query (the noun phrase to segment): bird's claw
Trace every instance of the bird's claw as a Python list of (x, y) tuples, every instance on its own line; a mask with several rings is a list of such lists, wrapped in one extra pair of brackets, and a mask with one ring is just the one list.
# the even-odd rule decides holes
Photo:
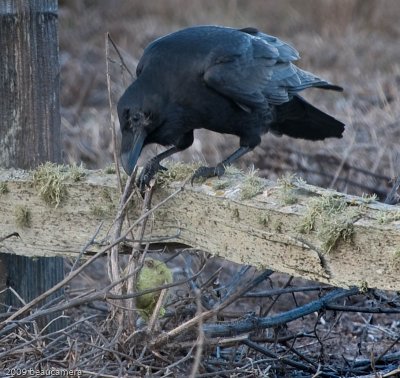
[(143, 168), (137, 180), (136, 184), (139, 189), (141, 193), (144, 193), (145, 189), (149, 186), (150, 182), (158, 171), (164, 171), (168, 169), (166, 168), (161, 165), (160, 165), (159, 161), (153, 160), (149, 160)]
[(203, 167), (205, 166), (200, 167), (196, 170), (191, 178), (191, 183), (192, 187), (193, 185), (194, 180), (204, 178), (202, 179), (206, 179), (212, 177), (217, 177), (215, 176), (221, 177), (225, 172), (225, 167), (221, 163), (214, 167)]

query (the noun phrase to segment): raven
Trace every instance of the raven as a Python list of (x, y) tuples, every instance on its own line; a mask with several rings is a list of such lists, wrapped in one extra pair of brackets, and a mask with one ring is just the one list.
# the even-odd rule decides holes
[(340, 91), (344, 90), (292, 64), (300, 57), (293, 47), (277, 38), (260, 32), (254, 28), (236, 29), (218, 26), (195, 26), (178, 31), (155, 40), (146, 47), (136, 69), (137, 78), (126, 90), (120, 99), (117, 107), (122, 136), (121, 147), (121, 162), (128, 176), (132, 173), (143, 147), (148, 144), (153, 143), (171, 147), (147, 161), (136, 183), (142, 191), (158, 170), (166, 169), (160, 165), (161, 160), (192, 145), (194, 137), (193, 130), (203, 128), (221, 133), (237, 135), (240, 139), (240, 147), (215, 167), (200, 167), (194, 174), (191, 180), (202, 177), (222, 176), (227, 166), (260, 144), (262, 135), (269, 131), (275, 134), (311, 140), (322, 140), (329, 137), (341, 138), (344, 130), (344, 124), (313, 106), (297, 94), (301, 90), (312, 87)]

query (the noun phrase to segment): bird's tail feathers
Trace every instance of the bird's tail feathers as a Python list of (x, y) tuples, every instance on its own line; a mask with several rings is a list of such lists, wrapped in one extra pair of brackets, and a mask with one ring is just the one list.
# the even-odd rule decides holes
[(323, 82), (319, 85), (315, 85), (315, 87), (322, 89), (328, 90), (332, 90), (342, 92), (343, 90), (343, 88), (339, 86), (332, 84), (331, 84), (327, 82)]
[[(338, 120), (313, 106), (301, 97), (296, 94), (290, 101), (276, 107), (276, 121), (270, 125), (270, 130), (274, 133), (287, 135), (291, 137), (312, 140), (322, 140), (330, 137), (341, 138), (344, 130), (344, 124)], [(323, 87), (327, 89), (335, 89), (329, 88)]]

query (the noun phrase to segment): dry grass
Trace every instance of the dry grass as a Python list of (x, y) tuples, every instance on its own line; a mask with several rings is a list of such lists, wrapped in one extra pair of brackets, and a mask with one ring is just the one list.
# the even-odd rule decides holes
[[(254, 0), (250, 2), (231, 0), (215, 2), (209, 0), (201, 1), (168, 0), (163, 2), (119, 1), (117, 8), (105, 0), (95, 2), (79, 1), (61, 3), (60, 22), (60, 38), (63, 69), (62, 101), (63, 105), (65, 146), (69, 161), (82, 161), (90, 167), (103, 167), (111, 161), (112, 151), (106, 104), (104, 49), (104, 33), (108, 30), (123, 52), (125, 60), (133, 72), (145, 45), (156, 37), (188, 25), (199, 24), (220, 24), (238, 26), (254, 25), (293, 44), (302, 54), (301, 66), (345, 87), (344, 94), (330, 93), (313, 90), (306, 92), (307, 98), (347, 123), (344, 139), (317, 143), (265, 135), (262, 145), (240, 163), (242, 168), (253, 162), (263, 175), (275, 179), (288, 171), (296, 173), (311, 183), (334, 187), (342, 191), (358, 194), (375, 192), (382, 198), (389, 189), (388, 179), (397, 175), (399, 147), (397, 141), (400, 135), (398, 123), (399, 111), (400, 52), (398, 48), (400, 5), (396, 0), (388, 0), (384, 3), (372, 0), (276, 1)], [(198, 131), (198, 138), (190, 149), (173, 158), (186, 161), (201, 160), (211, 164), (219, 160), (236, 147), (238, 138)], [(125, 71), (122, 75), (119, 64), (113, 64), (114, 103), (131, 80)], [(150, 155), (144, 154), (142, 161)]]
[[(125, 244), (116, 244), (112, 257), (94, 261), (84, 270), (76, 263), (66, 281), (65, 297), (44, 307), (31, 307), (20, 320), (1, 324), (0, 335), (0, 368), (67, 369), (80, 369), (87, 376), (111, 377), (126, 376), (175, 376), (220, 377), (355, 376), (372, 373), (371, 366), (388, 374), (396, 369), (399, 358), (399, 329), (398, 314), (370, 314), (355, 310), (378, 307), (386, 311), (400, 308), (398, 294), (374, 291), (336, 302), (336, 308), (323, 308), (291, 322), (264, 329), (257, 328), (257, 319), (300, 307), (326, 293), (321, 286), (275, 274), (256, 288), (262, 296), (237, 298), (229, 307), (221, 307), (258, 275), (254, 268), (242, 267), (193, 251), (150, 254), (165, 261), (174, 272), (174, 281), (182, 284), (163, 292), (148, 323), (134, 307), (137, 288), (135, 280), (144, 261), (143, 250), (136, 244), (125, 240)], [(188, 25), (199, 24), (221, 24), (240, 27), (256, 26), (293, 44), (302, 54), (301, 66), (345, 87), (344, 94), (308, 91), (308, 98), (347, 124), (344, 139), (314, 143), (266, 135), (261, 146), (240, 163), (243, 168), (253, 162), (262, 176), (277, 178), (290, 171), (312, 183), (352, 193), (376, 193), (382, 198), (388, 190), (388, 179), (398, 174), (400, 95), (400, 61), (399, 36), (400, 2), (396, 0), (301, 0), (251, 0), (165, 0), (161, 1), (121, 0), (60, 0), (60, 49), (62, 68), (61, 94), (65, 159), (69, 162), (83, 163), (90, 168), (104, 168), (111, 165), (113, 150), (108, 111), (104, 40), (105, 33), (109, 32), (120, 48), (132, 72), (146, 44), (156, 37)], [(200, 131), (194, 145), (187, 151), (176, 156), (176, 160), (202, 160), (212, 164), (226, 156), (237, 144), (237, 138)], [(229, 320), (254, 322), (255, 328), (245, 336), (205, 338), (203, 326)], [(62, 308), (70, 321), (68, 328), (50, 336), (40, 332), (35, 322), (44, 313)], [(120, 67), (117, 57), (112, 56), (112, 96), (114, 104), (132, 79)], [(129, 259), (117, 255), (122, 250), (134, 251)], [(14, 316), (16, 309), (11, 308), (3, 317)], [(181, 326), (191, 326), (191, 332), (183, 333)], [(146, 223), (138, 222), (138, 236)], [(119, 239), (117, 229), (112, 239)], [(358, 307), (338, 308), (342, 305)]]

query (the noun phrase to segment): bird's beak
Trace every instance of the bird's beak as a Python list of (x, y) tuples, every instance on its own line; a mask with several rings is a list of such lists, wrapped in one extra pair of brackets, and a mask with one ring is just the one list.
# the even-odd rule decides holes
[(127, 174), (131, 175), (135, 167), (143, 147), (143, 144), (147, 134), (144, 129), (145, 128), (139, 127), (141, 128), (134, 128), (134, 130), (129, 130), (122, 134), (121, 153), (121, 162), (124, 169)]

